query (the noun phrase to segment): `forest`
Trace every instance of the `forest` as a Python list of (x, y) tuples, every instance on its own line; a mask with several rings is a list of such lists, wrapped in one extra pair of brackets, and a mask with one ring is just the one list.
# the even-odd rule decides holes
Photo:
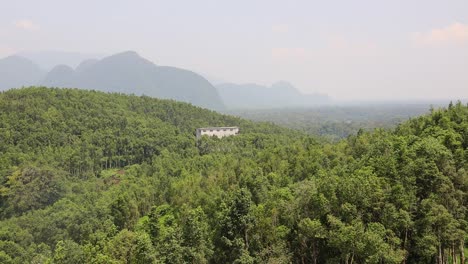
[[(362, 129), (340, 140), (327, 141), (318, 136), (264, 122), (254, 122), (179, 102), (148, 97), (72, 89), (29, 87), (0, 92), (0, 263), (172, 263), (334, 263), (339, 264), (376, 263), (464, 263), (468, 224), (467, 205), (468, 183), (468, 105), (457, 101), (401, 123), (392, 128)], [(221, 139), (204, 137), (197, 142), (194, 129), (207, 126), (240, 126), (240, 135)]]

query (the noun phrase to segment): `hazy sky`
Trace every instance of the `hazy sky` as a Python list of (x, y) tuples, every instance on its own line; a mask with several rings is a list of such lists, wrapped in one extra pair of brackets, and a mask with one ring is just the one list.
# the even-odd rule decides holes
[(338, 99), (445, 99), (468, 98), (468, 0), (344, 0), (302, 1), (244, 0), (228, 1), (218, 0), (154, 1), (84, 0), (75, 1), (55, 0), (0, 0), (0, 58), (20, 51), (55, 50), (110, 54), (126, 50), (134, 50), (157, 64), (181, 67), (224, 80), (238, 83), (251, 82), (270, 84), (278, 80), (287, 80), (304, 92), (322, 92)]

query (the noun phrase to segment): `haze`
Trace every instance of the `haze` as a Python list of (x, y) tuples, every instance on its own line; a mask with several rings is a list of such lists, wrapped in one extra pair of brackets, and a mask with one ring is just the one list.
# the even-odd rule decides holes
[(280, 80), (288, 80), (304, 93), (323, 93), (339, 100), (405, 100), (464, 99), (468, 97), (468, 0), (439, 1), (416, 0), (377, 1), (373, 0), (351, 1), (213, 1), (204, 0), (194, 1), (61, 1), (57, 0), (29, 1), (13, 1), (1, 0), (0, 21), (0, 58), (20, 52), (45, 51), (70, 51), (95, 56), (129, 50), (134, 50), (159, 65), (168, 65), (189, 69), (205, 75), (211, 80), (220, 80), (224, 82), (270, 84)]

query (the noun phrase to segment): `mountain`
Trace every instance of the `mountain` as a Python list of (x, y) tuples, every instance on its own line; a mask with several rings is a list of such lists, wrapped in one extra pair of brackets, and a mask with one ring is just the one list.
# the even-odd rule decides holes
[(81, 63), (74, 71), (70, 67), (60, 66), (53, 68), (42, 82), (41, 85), (54, 87), (72, 87), (112, 92), (129, 93), (140, 95), (145, 95), (167, 99), (172, 99), (185, 102), (189, 102), (195, 105), (217, 110), (223, 109), (224, 105), (215, 87), (210, 84), (205, 78), (193, 72), (186, 70), (173, 67), (163, 66), (158, 66), (148, 60), (141, 57), (135, 52), (131, 51), (127, 51), (104, 58), (100, 60), (88, 60)]
[(245, 108), (254, 109), (288, 107), (309, 106), (321, 105), (329, 103), (330, 99), (327, 95), (317, 94), (303, 94), (291, 84), (284, 81), (280, 81), (269, 87), (256, 84), (238, 84), (228, 83), (220, 84), (216, 86), (221, 97), (228, 108), (235, 109)]
[(18, 88), (24, 86), (28, 86), (36, 84), (44, 77), (45, 72), (38, 66), (30, 60), (20, 56), (9, 56), (0, 60), (0, 91), (12, 88)]
[(47, 73), (42, 82), (43, 84), (47, 84), (47, 86), (56, 87), (71, 87), (74, 83), (75, 75), (75, 71), (70, 67), (66, 65), (56, 65), (52, 70)]

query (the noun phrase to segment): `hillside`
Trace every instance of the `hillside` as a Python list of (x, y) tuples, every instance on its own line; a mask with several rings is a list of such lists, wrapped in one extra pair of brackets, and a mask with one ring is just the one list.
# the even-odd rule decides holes
[[(243, 131), (262, 131), (267, 134), (285, 130), (274, 126), (263, 127), (248, 121), (233, 117), (220, 114), (184, 103), (167, 100), (160, 100), (147, 97), (128, 96), (121, 94), (107, 94), (102, 92), (73, 89), (50, 89), (42, 88), (14, 89), (3, 93), (0, 108), (3, 118), (8, 118), (2, 123), (3, 132), (9, 132), (1, 138), (4, 143), (0, 148), (4, 152), (10, 143), (16, 151), (34, 150), (34, 156), (39, 155), (37, 147), (41, 150), (48, 151), (59, 151), (58, 153), (45, 153), (44, 155), (58, 158), (63, 155), (59, 150), (63, 147), (70, 147), (76, 152), (83, 156), (83, 151), (91, 151), (96, 157), (91, 157), (90, 164), (84, 165), (87, 172), (96, 173), (95, 170), (104, 159), (108, 166), (114, 166), (119, 160), (131, 157), (138, 163), (150, 158), (156, 149), (169, 146), (175, 142), (177, 137), (182, 137), (192, 145), (196, 128), (211, 126), (242, 126)], [(93, 149), (80, 150), (84, 141)], [(96, 152), (96, 148), (114, 148), (109, 149)], [(119, 141), (109, 145), (110, 139)], [(121, 144), (132, 144), (131, 149)], [(76, 157), (80, 163), (86, 162)], [(131, 142), (135, 140), (141, 143)], [(73, 142), (78, 144), (69, 144)]]
[[(174, 101), (74, 89), (31, 88), (0, 92), (0, 229), (0, 263), (403, 263), (429, 263), (456, 258), (458, 263), (463, 263), (468, 220), (466, 195), (468, 191), (468, 106), (457, 103), (403, 123), (393, 130), (363, 131), (335, 144), (323, 144), (311, 137), (266, 123), (256, 123)], [(236, 137), (195, 139), (195, 127), (237, 124), (242, 133)]]
[(304, 94), (289, 83), (282, 81), (274, 84), (270, 87), (254, 84), (241, 84), (225, 83), (216, 85), (217, 88), (222, 99), (228, 108), (233, 109), (253, 109), (276, 108), (286, 107), (311, 106), (323, 105), (329, 103), (330, 99), (328, 96), (319, 94)]

